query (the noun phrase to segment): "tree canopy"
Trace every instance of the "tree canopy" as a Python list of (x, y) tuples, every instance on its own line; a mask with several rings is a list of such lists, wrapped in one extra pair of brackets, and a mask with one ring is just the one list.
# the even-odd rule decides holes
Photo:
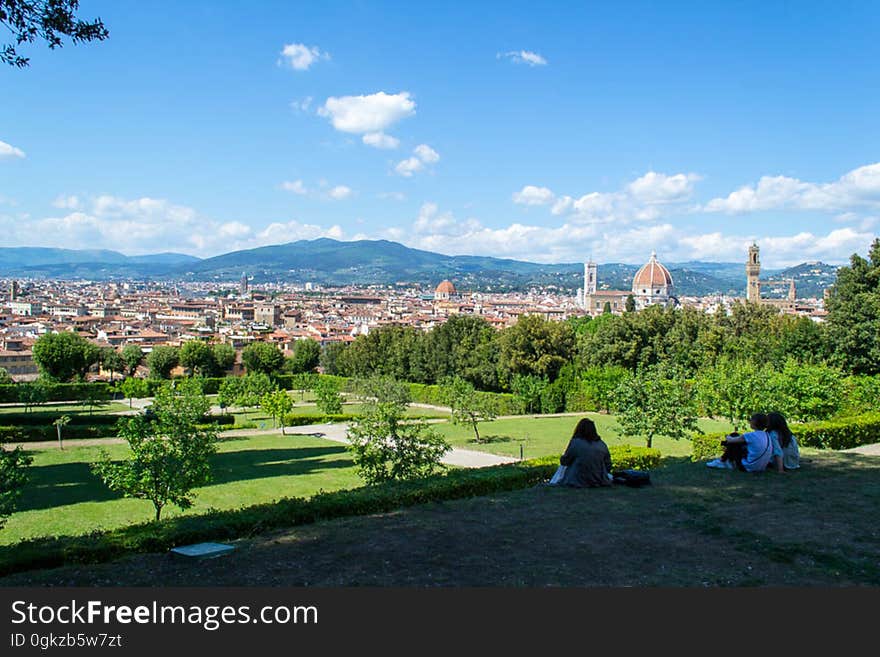
[(45, 41), (50, 49), (61, 47), (66, 36), (75, 44), (80, 42), (101, 41), (108, 37), (109, 33), (100, 18), (86, 21), (75, 16), (80, 0), (0, 0), (0, 23), (10, 31), (14, 38), (14, 44), (5, 44), (0, 47), (0, 61), (15, 67), (22, 68), (29, 66), (29, 58), (20, 55), (16, 48), (26, 43), (32, 43), (38, 39)]

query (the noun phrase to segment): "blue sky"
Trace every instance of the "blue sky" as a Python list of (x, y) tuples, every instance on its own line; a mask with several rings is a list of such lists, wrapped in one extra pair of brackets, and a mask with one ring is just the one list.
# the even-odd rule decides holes
[(384, 238), (443, 253), (492, 255), (548, 262), (584, 260), (642, 262), (655, 249), (661, 260), (744, 261), (746, 244), (758, 240), (765, 264), (779, 266), (810, 260), (843, 263), (852, 252), (865, 253), (880, 226), (880, 5), (871, 2), (573, 3), (250, 2), (81, 0), (80, 16), (100, 16), (111, 33), (108, 41), (47, 50), (42, 44), (24, 48), (29, 69), (0, 68), (0, 245), (109, 248), (132, 254), (169, 250), (207, 256), (235, 249), (327, 236), (343, 239)]

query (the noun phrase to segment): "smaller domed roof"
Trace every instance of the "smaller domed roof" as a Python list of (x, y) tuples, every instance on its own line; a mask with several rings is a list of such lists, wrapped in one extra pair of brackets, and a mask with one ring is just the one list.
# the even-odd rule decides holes
[(665, 266), (657, 261), (655, 252), (652, 252), (649, 262), (639, 269), (633, 280), (633, 289), (640, 288), (647, 288), (661, 286), (673, 286), (673, 281), (671, 275)]
[(456, 290), (453, 284), (448, 280), (443, 280), (437, 287), (435, 291), (435, 295), (442, 295), (440, 294), (452, 295), (456, 293)]

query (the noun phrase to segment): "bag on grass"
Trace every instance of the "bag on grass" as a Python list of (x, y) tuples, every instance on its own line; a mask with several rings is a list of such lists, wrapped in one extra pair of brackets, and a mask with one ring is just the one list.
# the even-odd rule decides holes
[(639, 487), (651, 485), (650, 476), (648, 472), (634, 469), (626, 469), (613, 472), (613, 482), (617, 484), (621, 484), (632, 487)]

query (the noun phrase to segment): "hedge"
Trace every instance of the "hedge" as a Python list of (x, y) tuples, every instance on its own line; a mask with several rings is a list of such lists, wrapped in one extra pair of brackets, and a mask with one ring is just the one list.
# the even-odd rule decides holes
[[(331, 492), (319, 492), (310, 498), (283, 498), (278, 501), (201, 515), (179, 517), (80, 536), (65, 536), (34, 539), (0, 547), (0, 576), (31, 569), (56, 567), (68, 564), (94, 563), (113, 559), (127, 553), (165, 551), (177, 545), (248, 537), (274, 529), (291, 527), (340, 517), (384, 513), (413, 505), (485, 495), (525, 488), (547, 480), (558, 465), (558, 459), (549, 457), (513, 464), (473, 469), (457, 469), (417, 480), (381, 484)], [(639, 467), (645, 457), (654, 462), (653, 450), (633, 448), (630, 456), (611, 449), (615, 468)]]
[[(93, 416), (91, 420), (101, 420), (87, 424), (71, 422), (62, 428), (62, 436), (64, 440), (75, 439), (118, 437), (118, 421), (122, 416)], [(0, 426), (0, 443), (7, 442), (36, 442), (52, 440), (57, 440), (57, 429), (52, 423), (41, 425), (23, 425), (12, 426), (6, 425)], [(208, 416), (203, 424), (197, 425), (201, 428), (214, 428), (222, 426), (232, 429), (235, 421), (234, 415), (225, 414)]]
[[(791, 425), (790, 427), (798, 442), (799, 446), (838, 450), (853, 448), (862, 445), (880, 442), (880, 413), (873, 412), (851, 417)], [(712, 458), (719, 455), (722, 451), (720, 443), (726, 434), (716, 433), (696, 436), (692, 439), (692, 460), (697, 461)]]
[(290, 414), (285, 415), (283, 423), (285, 427), (289, 427), (302, 426), (315, 424), (350, 422), (358, 418), (360, 416), (349, 414), (331, 414), (305, 415)]
[[(110, 397), (114, 389), (106, 382), (93, 382), (91, 383), (47, 383), (41, 384), (47, 394), (46, 402), (85, 400), (91, 393), (97, 396)], [(6, 384), (0, 386), (0, 403), (19, 403), (19, 397), (22, 384)]]
[[(497, 393), (478, 391), (477, 394), (480, 399), (488, 401), (493, 404), (496, 411), (500, 415), (520, 415), (525, 413), (524, 403), (518, 396), (507, 393)], [(448, 405), (445, 388), (439, 385), (410, 383), (409, 386), (412, 402), (444, 406)]]

